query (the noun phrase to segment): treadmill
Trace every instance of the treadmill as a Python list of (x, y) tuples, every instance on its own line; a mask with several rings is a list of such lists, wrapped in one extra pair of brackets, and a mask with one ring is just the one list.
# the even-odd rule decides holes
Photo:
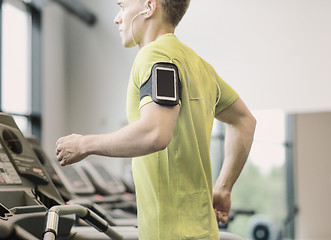
[[(138, 232), (136, 227), (126, 227), (124, 230), (120, 228), (118, 230), (110, 227), (108, 223), (92, 211), (80, 205), (66, 205), (63, 199), (55, 186), (46, 170), (39, 160), (32, 148), (17, 126), (12, 116), (8, 114), (0, 113), (0, 239), (50, 239), (49, 236), (54, 235), (54, 239), (66, 239), (74, 237), (77, 233), (86, 239), (97, 239), (93, 237), (88, 236), (96, 230), (105, 232), (106, 234), (99, 232), (100, 236), (104, 236), (108, 239), (138, 239)], [(81, 232), (79, 226), (76, 226), (77, 216), (86, 221), (83, 232)], [(89, 215), (79, 214), (75, 211), (77, 207)], [(61, 209), (66, 206), (65, 213), (51, 211)], [(129, 236), (126, 236), (126, 230), (131, 229)], [(58, 216), (55, 220), (50, 216)]]

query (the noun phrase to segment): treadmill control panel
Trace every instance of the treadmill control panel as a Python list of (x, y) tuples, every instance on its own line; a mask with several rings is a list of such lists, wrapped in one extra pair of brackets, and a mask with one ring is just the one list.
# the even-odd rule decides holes
[[(13, 183), (17, 183), (19, 182), (16, 176), (18, 172), (18, 174), (25, 177), (29, 179), (33, 182), (37, 184), (42, 184), (46, 185), (49, 181), (40, 163), (36, 157), (35, 154), (28, 144), (23, 136), (18, 129), (12, 128), (6, 125), (6, 128), (0, 130), (1, 155), (2, 171), (0, 168), (1, 175), (9, 181), (8, 183), (11, 182), (9, 179), (13, 179)], [(13, 171), (13, 166), (14, 166), (16, 171)], [(7, 157), (5, 156), (7, 151)]]
[(74, 194), (93, 194), (95, 193), (95, 189), (93, 185), (86, 174), (81, 167), (77, 167), (72, 165), (68, 165), (64, 167), (60, 166), (59, 162), (54, 160), (53, 165), (57, 173), (61, 179), (63, 183), (68, 190), (70, 192)]
[(21, 175), (29, 179), (35, 183), (40, 184), (47, 184), (49, 181), (41, 167), (36, 163), (34, 159), (19, 157), (15, 156), (17, 157), (13, 157), (18, 171)]
[(5, 153), (1, 143), (0, 144), (0, 185), (15, 184), (22, 184), (22, 182), (12, 163), (10, 161), (6, 153)]

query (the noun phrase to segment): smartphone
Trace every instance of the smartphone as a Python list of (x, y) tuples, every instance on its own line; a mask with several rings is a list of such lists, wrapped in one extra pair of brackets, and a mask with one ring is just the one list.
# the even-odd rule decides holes
[(156, 90), (155, 97), (159, 100), (175, 101), (178, 99), (177, 94), (177, 83), (176, 85), (177, 78), (175, 69), (171, 68), (161, 67), (156, 67), (155, 70), (155, 78)]

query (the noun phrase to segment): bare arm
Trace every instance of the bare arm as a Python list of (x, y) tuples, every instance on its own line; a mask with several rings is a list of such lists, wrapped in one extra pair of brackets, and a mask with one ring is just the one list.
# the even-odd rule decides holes
[(140, 119), (114, 132), (105, 134), (91, 135), (82, 136), (82, 135), (75, 134), (60, 138), (56, 144), (56, 148), (57, 158), (63, 166), (80, 161), (89, 155), (93, 154), (112, 157), (128, 157), (128, 158), (140, 156), (155, 152), (166, 148), (172, 137), (172, 135), (180, 109), (179, 105), (172, 107), (161, 106), (153, 102), (142, 107)]
[(255, 129), (256, 121), (255, 119), (240, 98), (239, 98), (230, 106), (218, 114), (216, 118), (226, 124), (225, 151), (225, 157), (221, 171), (214, 187), (214, 207), (219, 221), (226, 222), (231, 204), (230, 196), (231, 194), (232, 188), (240, 174), (248, 157), (253, 139)]

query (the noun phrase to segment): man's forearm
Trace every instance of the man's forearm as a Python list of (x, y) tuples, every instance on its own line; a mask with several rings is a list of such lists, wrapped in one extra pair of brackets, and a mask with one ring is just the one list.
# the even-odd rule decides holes
[(112, 133), (95, 135), (88, 135), (84, 136), (76, 134), (73, 134), (65, 137), (59, 138), (56, 144), (56, 152), (58, 161), (63, 165), (71, 164), (82, 160), (88, 156), (93, 154), (112, 157), (121, 157), (126, 158), (136, 157), (159, 151), (167, 147), (172, 137), (173, 130), (175, 126), (179, 112), (179, 106), (171, 107), (161, 107), (154, 103), (150, 103), (145, 105), (141, 110), (141, 118), (138, 120)]
[(152, 103), (144, 106), (141, 111), (142, 115), (140, 119), (112, 133), (100, 135), (91, 135), (86, 137), (86, 149), (89, 154), (94, 154), (112, 157), (128, 157), (128, 158), (140, 156), (162, 150), (167, 147), (172, 137), (173, 130), (175, 126), (179, 112), (179, 106), (171, 107), (162, 107), (154, 103)]
[(83, 141), (84, 149), (86, 149), (86, 154), (89, 155), (93, 154), (111, 157), (119, 157), (128, 158), (140, 156), (148, 154), (163, 149), (164, 147), (158, 137), (156, 132), (148, 128), (148, 126), (144, 126), (138, 121), (128, 125), (114, 132), (106, 134), (92, 135), (87, 135), (83, 137)]
[(232, 188), (240, 174), (244, 166), (249, 154), (251, 147), (253, 139), (255, 128), (256, 123), (255, 119), (251, 117), (243, 118), (237, 125), (231, 124), (227, 124), (225, 142), (225, 156), (222, 168), (219, 176), (217, 180), (215, 185), (215, 189), (219, 189), (226, 190), (231, 192)]

